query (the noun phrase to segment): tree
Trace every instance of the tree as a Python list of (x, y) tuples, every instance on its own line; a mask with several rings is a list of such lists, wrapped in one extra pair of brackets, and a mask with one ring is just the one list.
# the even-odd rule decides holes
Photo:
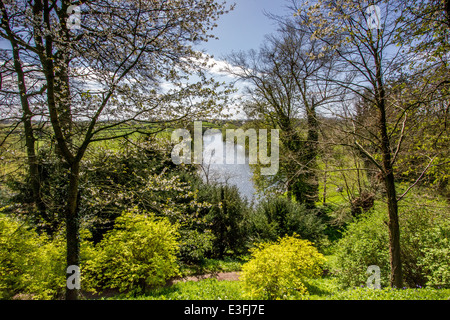
[(405, 8), (402, 15), (398, 19), (401, 23), (400, 27), (396, 31), (396, 37), (399, 42), (410, 46), (409, 51), (417, 54), (421, 54), (421, 60), (429, 61), (434, 61), (436, 65), (447, 66), (446, 60), (444, 57), (448, 52), (450, 48), (449, 38), (450, 26), (450, 1), (446, 0), (413, 0), (411, 1), (402, 1)]
[[(398, 42), (406, 47), (404, 54), (408, 58), (409, 64), (404, 76), (400, 79), (397, 86), (399, 101), (404, 104), (413, 104), (417, 106), (413, 116), (409, 115), (409, 119), (414, 119), (405, 125), (416, 128), (420, 134), (414, 135), (410, 141), (403, 142), (408, 152), (408, 157), (398, 164), (401, 169), (403, 179), (414, 175), (418, 176), (424, 170), (416, 164), (423, 162), (417, 160), (425, 158), (428, 163), (432, 158), (426, 176), (422, 174), (429, 184), (437, 185), (439, 192), (449, 195), (448, 186), (449, 177), (448, 162), (448, 155), (449, 125), (448, 127), (450, 105), (448, 99), (450, 92), (449, 53), (450, 47), (450, 1), (440, 0), (424, 1), (420, 0), (403, 1), (405, 7), (404, 14), (398, 18), (401, 27), (397, 29), (395, 35)], [(422, 137), (422, 139), (414, 139), (414, 137)]]
[[(41, 197), (39, 171), (39, 166), (35, 144), (35, 129), (32, 122), (32, 118), (36, 111), (33, 105), (38, 104), (40, 96), (46, 90), (46, 86), (40, 83), (38, 74), (40, 69), (36, 63), (36, 59), (25, 52), (19, 45), (19, 41), (15, 38), (13, 29), (10, 25), (7, 12), (3, 2), (0, 8), (2, 13), (1, 36), (10, 38), (11, 50), (1, 50), (2, 65), (0, 69), (0, 93), (2, 100), (2, 118), (17, 121), (17, 125), (13, 127), (15, 131), (20, 123), (23, 124), (25, 142), (29, 172), (29, 179), (32, 189), (34, 201), (38, 214), (43, 220), (47, 220), (47, 215), (45, 203)], [(21, 105), (21, 112), (13, 107), (17, 105)], [(50, 231), (48, 227), (44, 229)]]
[[(387, 81), (397, 76), (402, 60), (400, 53), (401, 47), (396, 47), (393, 34), (399, 24), (397, 17), (401, 9), (401, 5), (380, 1), (363, 2), (347, 0), (339, 1), (325, 1), (319, 0), (313, 4), (300, 7), (297, 13), (298, 18), (302, 20), (305, 25), (309, 26), (314, 38), (320, 40), (322, 50), (331, 52), (339, 59), (335, 67), (341, 74), (332, 81), (337, 85), (341, 86), (354, 95), (359, 97), (375, 108), (377, 115), (376, 132), (370, 132), (366, 135), (360, 135), (354, 129), (352, 133), (354, 137), (352, 147), (356, 148), (366, 156), (379, 170), (384, 184), (389, 216), (388, 226), (389, 230), (390, 264), (391, 270), (391, 286), (402, 287), (402, 273), (400, 249), (400, 233), (398, 217), (398, 203), (393, 166), (395, 159), (395, 146), (401, 147), (392, 140), (392, 132), (388, 132), (388, 112), (396, 107), (389, 101), (389, 93)], [(360, 140), (365, 140), (379, 150), (379, 156), (369, 152), (361, 145)], [(349, 122), (355, 128), (357, 123), (356, 118), (352, 117)], [(351, 106), (346, 110), (348, 115), (353, 111)]]
[[(39, 64), (40, 79), (46, 100), (43, 115), (48, 119), (60, 156), (68, 171), (66, 213), (67, 265), (79, 265), (79, 219), (78, 208), (80, 163), (89, 147), (93, 142), (128, 136), (136, 132), (151, 134), (162, 127), (150, 127), (145, 124), (180, 120), (221, 110), (222, 105), (217, 101), (222, 97), (219, 84), (205, 75), (203, 55), (192, 50), (192, 43), (207, 41), (218, 17), (226, 12), (225, 4), (210, 0), (193, 1), (187, 0), (163, 1), (87, 1), (83, 2), (59, 1), (23, 1), (1, 1), (2, 22), (0, 35), (12, 44), (14, 64), (24, 68), (25, 64), (16, 53), (24, 52)], [(77, 299), (78, 289), (66, 290), (66, 299)], [(19, 87), (31, 80), (20, 76), (20, 68), (16, 68)], [(162, 81), (171, 82), (174, 88), (164, 91), (159, 85)], [(187, 82), (189, 75), (198, 76), (198, 82)], [(81, 13), (74, 16), (73, 5), (77, 5)], [(120, 126), (127, 129), (111, 133), (111, 129)], [(30, 119), (34, 114), (24, 114)]]
[(335, 91), (328, 87), (325, 75), (330, 76), (332, 71), (332, 56), (323, 54), (320, 58), (312, 59), (310, 57), (319, 54), (315, 41), (310, 40), (310, 35), (305, 28), (291, 20), (280, 20), (280, 29), (278, 33), (267, 37), (265, 43), (258, 52), (252, 51), (248, 53), (235, 53), (229, 56), (228, 60), (233, 67), (228, 68), (228, 72), (239, 79), (250, 85), (247, 89), (248, 98), (245, 102), (247, 113), (259, 120), (266, 126), (280, 129), (283, 148), (282, 154), (281, 171), (288, 195), (300, 203), (304, 203), (310, 208), (314, 208), (318, 198), (317, 164), (319, 133), (318, 109), (335, 97)]

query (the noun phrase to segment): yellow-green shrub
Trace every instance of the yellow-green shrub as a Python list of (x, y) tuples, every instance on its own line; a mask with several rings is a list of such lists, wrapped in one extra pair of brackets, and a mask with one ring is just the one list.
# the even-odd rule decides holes
[(65, 251), (64, 242), (62, 238), (57, 236), (52, 240), (44, 235), (39, 235), (23, 221), (6, 216), (0, 215), (0, 299), (9, 299), (18, 294), (30, 294), (33, 299), (53, 299), (63, 294), (66, 283), (64, 265)]
[(178, 267), (176, 257), (178, 250), (178, 229), (165, 218), (158, 219), (152, 214), (144, 214), (133, 211), (122, 214), (117, 218), (114, 229), (107, 233), (102, 241), (95, 247), (94, 252), (88, 254), (92, 258), (87, 260), (82, 268), (82, 282), (85, 289), (117, 288), (121, 291), (130, 290), (139, 290), (147, 286), (155, 286), (164, 284), (166, 280), (178, 274)]
[(288, 298), (306, 294), (307, 290), (303, 282), (305, 278), (310, 278), (319, 276), (321, 272), (321, 266), (325, 259), (309, 241), (300, 239), (295, 235), (281, 238), (276, 242), (264, 243), (257, 246), (251, 251), (251, 260), (243, 265), (241, 279), (243, 282), (243, 289), (247, 298), (256, 299), (273, 299)]

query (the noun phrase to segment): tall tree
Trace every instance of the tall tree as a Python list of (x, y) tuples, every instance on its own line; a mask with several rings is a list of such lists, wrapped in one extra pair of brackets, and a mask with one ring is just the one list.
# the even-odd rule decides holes
[[(398, 217), (398, 203), (393, 166), (395, 159), (395, 146), (400, 146), (394, 142), (388, 127), (388, 114), (394, 106), (389, 103), (389, 91), (386, 84), (388, 80), (397, 77), (402, 62), (401, 47), (397, 47), (394, 38), (394, 32), (399, 24), (397, 18), (403, 8), (398, 4), (385, 1), (357, 1), (347, 0), (333, 1), (319, 0), (312, 4), (304, 4), (298, 8), (297, 15), (311, 30), (314, 38), (320, 40), (322, 50), (332, 52), (338, 59), (335, 68), (341, 73), (332, 81), (337, 85), (341, 86), (375, 108), (377, 115), (377, 132), (368, 134), (364, 136), (359, 134), (354, 130), (354, 147), (360, 150), (380, 170), (385, 190), (389, 216), (389, 238), (391, 277), (391, 286), (402, 287), (402, 271), (400, 245), (400, 233)], [(379, 150), (379, 157), (365, 149), (358, 140), (367, 140)], [(352, 117), (351, 123), (356, 124), (356, 118)]]
[[(222, 106), (218, 101), (222, 97), (218, 83), (205, 75), (203, 55), (192, 50), (192, 44), (212, 37), (210, 32), (219, 16), (226, 12), (225, 4), (210, 0), (193, 1), (189, 0), (99, 1), (72, 2), (68, 1), (24, 1), (1, 1), (3, 37), (40, 62), (47, 101), (45, 115), (50, 120), (51, 128), (61, 157), (68, 169), (66, 212), (67, 265), (79, 265), (79, 217), (78, 208), (80, 164), (88, 148), (92, 142), (127, 136), (139, 131), (149, 134), (155, 130), (140, 128), (149, 123), (161, 123), (203, 115), (220, 110)], [(78, 299), (79, 289), (66, 289), (66, 299)], [(111, 134), (111, 128), (128, 125), (129, 130)], [(164, 81), (172, 83), (173, 89), (164, 91), (159, 84)], [(189, 75), (196, 75), (198, 82), (188, 82)]]
[[(10, 38), (11, 50), (2, 49), (1, 53), (2, 65), (0, 68), (1, 79), (0, 86), (0, 93), (2, 101), (2, 116), (13, 115), (23, 125), (28, 167), (29, 169), (29, 181), (33, 196), (33, 200), (39, 217), (45, 221), (48, 221), (46, 206), (41, 194), (41, 187), (39, 171), (39, 164), (35, 144), (36, 139), (32, 119), (35, 111), (32, 107), (40, 102), (36, 97), (41, 97), (46, 90), (46, 86), (40, 82), (39, 75), (41, 69), (35, 58), (27, 52), (19, 44), (20, 41), (13, 36), (17, 32), (21, 32), (11, 25), (7, 10), (2, 2), (0, 5), (1, 14), (2, 18), (0, 28), (0, 34), (5, 38)], [(43, 228), (50, 233), (51, 228), (48, 225)], [(18, 111), (14, 106), (21, 106), (21, 111)]]
[(414, 122), (408, 125), (415, 127), (420, 134), (412, 136), (416, 140), (404, 141), (410, 157), (398, 165), (409, 168), (409, 173), (402, 169), (403, 177), (413, 174), (420, 174), (422, 169), (417, 167), (417, 160), (426, 158), (435, 160), (428, 171), (428, 182), (438, 186), (438, 191), (445, 194), (450, 195), (449, 187), (448, 158), (449, 125), (450, 105), (449, 101), (450, 89), (450, 55), (450, 0), (414, 0), (412, 1), (402, 1), (405, 7), (403, 14), (399, 17), (400, 27), (396, 29), (395, 35), (398, 42), (407, 48), (403, 54), (408, 58), (409, 64), (397, 86), (398, 102), (405, 104), (413, 104), (417, 106), (413, 116)]
[(229, 56), (228, 60), (232, 67), (227, 70), (232, 74), (249, 85), (247, 89), (248, 97), (246, 104), (249, 115), (263, 121), (265, 125), (280, 129), (283, 148), (281, 166), (288, 195), (311, 208), (315, 207), (318, 195), (317, 165), (319, 130), (318, 109), (332, 98), (335, 93), (327, 87), (326, 75), (331, 75), (332, 58), (328, 54), (311, 60), (311, 56), (319, 54), (315, 42), (310, 40), (310, 34), (293, 20), (280, 20), (279, 33), (266, 37), (265, 43), (258, 52), (252, 51), (248, 53), (236, 53)]

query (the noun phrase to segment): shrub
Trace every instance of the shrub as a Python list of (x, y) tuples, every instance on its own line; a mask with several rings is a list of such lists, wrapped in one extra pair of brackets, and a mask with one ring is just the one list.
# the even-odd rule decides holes
[(248, 251), (247, 226), (247, 220), (248, 204), (240, 195), (238, 188), (236, 186), (220, 185), (208, 185), (203, 187), (203, 192), (209, 191), (208, 197), (204, 200), (212, 204), (212, 205), (205, 217), (208, 227), (214, 236), (213, 245), (213, 253), (215, 257), (223, 258), (225, 254), (239, 255)]
[(243, 265), (241, 279), (243, 282), (243, 289), (247, 298), (266, 299), (276, 299), (293, 297), (306, 294), (307, 290), (303, 282), (305, 278), (310, 278), (320, 275), (321, 269), (320, 267), (325, 260), (323, 256), (313, 247), (309, 241), (300, 239), (295, 235), (281, 238), (276, 242), (264, 243), (259, 245), (252, 250), (250, 261)]
[(450, 257), (450, 225), (447, 221), (447, 223), (431, 228), (424, 233), (411, 235), (416, 238), (421, 245), (419, 250), (420, 254), (417, 260), (417, 266), (422, 270), (424, 275), (426, 275), (426, 285), (438, 287), (439, 286), (450, 285), (450, 269), (449, 265)]
[(387, 226), (383, 223), (385, 215), (383, 211), (373, 211), (373, 212), (362, 214), (359, 219), (349, 224), (342, 237), (337, 244), (336, 257), (336, 270), (334, 270), (338, 277), (341, 283), (344, 287), (365, 285), (368, 277), (366, 273), (369, 265), (376, 265), (380, 267), (381, 275), (381, 285), (386, 287), (389, 283), (389, 269), (388, 232)]
[(213, 234), (208, 230), (202, 231), (186, 229), (187, 230), (179, 230), (181, 236), (180, 241), (180, 247), (179, 256), (181, 261), (188, 263), (197, 263), (205, 258), (207, 253), (212, 251), (213, 247), (213, 241), (215, 238)]
[(39, 235), (24, 222), (5, 216), (0, 216), (0, 299), (8, 299), (19, 293), (23, 293), (28, 294), (35, 299), (52, 299), (62, 294), (66, 284), (64, 266), (65, 251), (62, 239), (57, 236), (53, 241), (43, 235)]
[[(450, 225), (445, 215), (440, 216), (425, 206), (419, 207), (406, 206), (401, 208), (399, 215), (400, 219), (400, 238), (403, 278), (405, 285), (412, 287), (429, 285), (440, 286), (450, 284), (450, 271), (448, 267), (448, 262), (450, 258), (449, 240), (450, 232)], [(347, 286), (358, 286), (365, 285), (368, 277), (366, 273), (367, 267), (371, 265), (378, 265), (381, 270), (381, 286), (388, 286), (390, 270), (389, 261), (389, 246), (387, 220), (388, 219), (386, 210), (377, 205), (376, 209), (363, 214), (357, 219), (350, 223), (336, 247), (336, 273), (342, 285)]]
[(16, 293), (23, 289), (23, 284), (22, 277), (25, 272), (30, 253), (37, 247), (37, 237), (32, 231), (21, 228), (20, 223), (4, 216), (0, 216), (0, 299), (6, 299), (11, 297)]
[(152, 214), (140, 214), (136, 211), (126, 212), (116, 219), (116, 223), (114, 229), (108, 232), (100, 243), (96, 247), (96, 256), (91, 260), (86, 261), (82, 273), (83, 281), (89, 290), (108, 288), (117, 288), (121, 291), (130, 290), (140, 291), (147, 286), (155, 286), (164, 284), (166, 280), (178, 274), (178, 266), (176, 260), (176, 255), (178, 251), (178, 232), (176, 226), (172, 225), (166, 218), (157, 218)]
[(292, 235), (295, 233), (306, 239), (316, 243), (324, 242), (326, 237), (324, 233), (326, 226), (322, 219), (315, 214), (314, 210), (309, 210), (303, 205), (293, 202), (286, 198), (278, 197), (271, 197), (259, 204), (252, 219), (256, 233), (260, 235), (261, 239), (274, 240), (284, 235)]
[(66, 253), (65, 238), (59, 235), (51, 241), (47, 239), (41, 242), (38, 248), (31, 255), (29, 269), (24, 275), (25, 292), (32, 294), (35, 299), (54, 299), (63, 297), (66, 287)]

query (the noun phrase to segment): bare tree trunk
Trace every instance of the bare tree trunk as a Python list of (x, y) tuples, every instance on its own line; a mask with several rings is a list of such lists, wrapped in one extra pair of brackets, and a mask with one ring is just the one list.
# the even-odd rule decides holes
[[(381, 143), (382, 159), (383, 177), (386, 191), (387, 199), (389, 220), (388, 224), (389, 232), (389, 240), (390, 260), (391, 274), (390, 283), (391, 287), (401, 288), (403, 283), (402, 274), (402, 270), (400, 248), (400, 233), (398, 217), (398, 202), (396, 193), (395, 182), (391, 158), (391, 151), (389, 137), (387, 131), (387, 125), (385, 100), (385, 93), (381, 77), (381, 76), (378, 77), (379, 93), (379, 101), (378, 105), (379, 113), (379, 127), (382, 144)], [(381, 74), (378, 72), (377, 76)]]
[[(79, 245), (80, 241), (79, 236), (79, 228), (78, 205), (78, 191), (80, 167), (79, 162), (76, 162), (71, 165), (68, 192), (68, 197), (66, 211), (66, 237), (67, 253), (66, 258), (68, 266), (74, 265), (79, 267), (80, 259), (80, 250)], [(66, 288), (66, 300), (77, 300), (79, 296), (79, 289), (72, 289)]]
[(326, 205), (327, 189), (327, 179), (328, 165), (328, 161), (329, 160), (325, 159), (325, 168), (324, 172), (323, 187), (323, 198), (322, 203), (324, 207)]
[[(33, 115), (30, 108), (26, 84), (25, 74), (22, 68), (23, 64), (21, 60), (18, 45), (11, 33), (10, 35), (10, 42), (12, 47), (14, 66), (15, 71), (17, 75), (18, 85), (22, 110), (22, 121), (24, 125), (25, 138), (30, 182), (33, 196), (33, 200), (40, 218), (47, 222), (48, 222), (46, 208), (41, 196), (41, 187), (39, 171), (39, 163), (36, 155), (34, 134), (31, 120)], [(46, 231), (51, 232), (50, 228), (45, 227)], [(11, 31), (8, 27), (6, 31)]]
[(318, 136), (319, 138), (318, 129), (318, 123), (317, 116), (315, 108), (314, 99), (308, 107), (307, 105), (307, 121), (308, 129), (306, 146), (306, 150), (305, 161), (308, 168), (306, 176), (306, 186), (307, 190), (305, 198), (305, 203), (308, 208), (315, 208), (315, 204), (318, 199), (319, 190), (316, 172), (317, 168), (317, 160)]

